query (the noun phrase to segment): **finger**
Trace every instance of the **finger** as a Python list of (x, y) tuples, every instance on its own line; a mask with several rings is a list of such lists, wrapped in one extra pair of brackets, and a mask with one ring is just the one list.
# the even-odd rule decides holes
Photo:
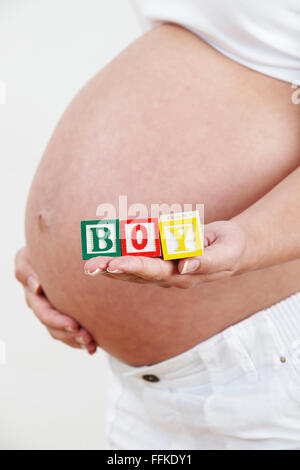
[(177, 274), (177, 268), (176, 263), (169, 261), (165, 261), (159, 258), (154, 258), (139, 256), (128, 256), (120, 258), (113, 259), (109, 264), (107, 271), (111, 273), (117, 273), (119, 272), (132, 275), (147, 281), (156, 281), (163, 282), (168, 280), (175, 274)]
[(64, 330), (53, 328), (48, 328), (49, 331), (54, 338), (61, 341), (68, 341), (72, 340), (79, 346), (86, 346), (94, 342), (93, 338), (92, 337), (87, 331), (83, 329), (79, 330), (75, 333), (67, 332)]
[(48, 327), (63, 330), (67, 332), (77, 332), (79, 329), (79, 325), (75, 320), (68, 316), (61, 313), (53, 308), (47, 299), (43, 296), (34, 294), (27, 288), (25, 289), (26, 299), (27, 303), (41, 323)]
[(80, 329), (78, 332), (74, 333), (65, 332), (65, 331), (53, 328), (48, 328), (48, 330), (53, 337), (54, 338), (58, 340), (63, 342), (67, 342), (67, 341), (75, 343), (78, 347), (84, 346), (86, 348), (90, 347), (94, 347), (96, 344), (91, 335), (88, 331), (84, 329)]
[(178, 265), (178, 269), (181, 274), (210, 274), (222, 272), (227, 271), (231, 271), (233, 262), (232, 258), (232, 254), (230, 248), (227, 244), (219, 240), (216, 241), (216, 242), (209, 246), (201, 257), (197, 257), (186, 259), (181, 259)]
[(75, 336), (74, 333), (70, 333), (66, 332), (63, 330), (52, 328), (47, 328), (52, 338), (59, 341), (69, 344), (70, 344), (74, 345), (72, 347), (80, 348), (81, 345), (75, 340)]
[(93, 258), (86, 262), (84, 268), (85, 274), (92, 276), (92, 277), (97, 275), (101, 273), (105, 273), (107, 272), (107, 268), (110, 262), (110, 261), (115, 258), (109, 257), (96, 257), (98, 258)]
[[(154, 258), (138, 256), (123, 256), (125, 257), (112, 258), (107, 265), (106, 271), (112, 274), (130, 274), (133, 276), (139, 277), (145, 280), (152, 281), (166, 281), (173, 275), (177, 273), (177, 269), (176, 264), (171, 261), (165, 261), (159, 258)], [(85, 267), (87, 271), (91, 272), (95, 275), (98, 268), (98, 259), (92, 259), (87, 262)]]
[(91, 355), (92, 355), (96, 352), (97, 348), (96, 342), (92, 341), (91, 341), (87, 344), (80, 344), (76, 339), (75, 335), (70, 333), (66, 333), (60, 330), (55, 329), (51, 328), (47, 328), (52, 338), (56, 340), (60, 341), (73, 348), (78, 349), (82, 349), (87, 350), (87, 352)]
[(217, 240), (217, 236), (216, 227), (215, 223), (212, 223), (205, 226), (204, 246), (205, 248), (209, 246)]
[(75, 340), (79, 345), (86, 346), (92, 343), (94, 343), (94, 340), (92, 336), (88, 331), (83, 328), (82, 328), (76, 333)]
[(86, 349), (89, 354), (90, 355), (94, 355), (97, 351), (97, 347), (96, 343), (91, 343), (91, 344), (85, 347), (81, 347), (81, 349)]
[(27, 248), (22, 248), (17, 254), (15, 258), (15, 276), (19, 282), (23, 284), (24, 287), (27, 286), (32, 293), (38, 294), (42, 292), (42, 288), (39, 280), (37, 275), (34, 271), (28, 258), (27, 252)]
[(94, 277), (100, 274), (106, 277), (112, 277), (121, 281), (133, 281), (137, 280), (138, 283), (138, 278), (131, 274), (126, 275), (125, 273), (116, 271), (111, 273), (111, 270), (108, 270), (110, 261), (117, 259), (116, 258), (110, 257), (101, 257), (97, 258), (94, 258), (90, 260), (85, 264), (84, 268), (85, 274)]

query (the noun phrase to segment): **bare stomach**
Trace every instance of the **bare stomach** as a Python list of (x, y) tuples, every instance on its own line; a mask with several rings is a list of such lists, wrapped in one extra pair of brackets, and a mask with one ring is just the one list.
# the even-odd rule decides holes
[(70, 105), (58, 126), (47, 148), (33, 183), (29, 198), (26, 220), (27, 241), (33, 264), (40, 277), (46, 294), (55, 307), (72, 316), (91, 332), (100, 346), (123, 361), (135, 365), (153, 364), (178, 354), (248, 316), (300, 290), (300, 261), (294, 262), (197, 287), (191, 290), (168, 289), (127, 283), (102, 277), (91, 279), (83, 274), (80, 245), (80, 220), (95, 218), (97, 206), (103, 202), (118, 205), (118, 195), (128, 195), (128, 205), (135, 203), (152, 204), (189, 204), (204, 203), (206, 222), (228, 219), (242, 211), (262, 196), (298, 166), (300, 153), (299, 125), (299, 108), (291, 103), (291, 86), (247, 69), (227, 59), (191, 33), (175, 26), (166, 25), (153, 30), (138, 40), (91, 80)]

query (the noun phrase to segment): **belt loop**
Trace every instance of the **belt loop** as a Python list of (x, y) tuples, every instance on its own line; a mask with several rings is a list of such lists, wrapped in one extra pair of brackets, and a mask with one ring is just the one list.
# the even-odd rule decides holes
[[(236, 351), (238, 352), (237, 357), (238, 355), (242, 367), (249, 382), (256, 382), (258, 379), (258, 372), (256, 366), (253, 361), (246, 347), (243, 343), (240, 324), (237, 324), (229, 328), (230, 336), (229, 334), (228, 340), (235, 343)], [(248, 333), (250, 334), (252, 333), (248, 329)], [(250, 324), (247, 325), (250, 327)]]
[(290, 348), (294, 342), (300, 340), (300, 292), (291, 296), (266, 309), (265, 314), (272, 325), (274, 330), (276, 330), (278, 341), (280, 341), (281, 347), (283, 346)]

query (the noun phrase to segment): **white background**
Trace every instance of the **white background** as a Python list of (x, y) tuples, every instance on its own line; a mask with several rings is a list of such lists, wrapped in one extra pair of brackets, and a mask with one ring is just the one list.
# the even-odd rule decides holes
[(25, 305), (21, 288), (14, 279), (13, 259), (16, 250), (24, 244), (23, 220), (27, 194), (36, 167), (56, 123), (72, 97), (91, 76), (141, 33), (139, 24), (128, 0), (0, 0), (0, 79), (5, 81), (7, 89), (7, 104), (0, 104), (0, 186), (1, 208), (1, 294), (0, 339), (6, 343), (6, 365), (0, 365), (0, 449), (105, 449), (104, 427), (105, 393), (107, 374), (105, 357), (102, 352), (92, 359), (83, 351), (74, 351), (52, 340)]

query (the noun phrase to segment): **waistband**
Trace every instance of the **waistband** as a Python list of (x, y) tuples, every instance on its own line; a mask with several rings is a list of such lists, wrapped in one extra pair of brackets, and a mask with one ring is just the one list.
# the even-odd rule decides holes
[(285, 344), (291, 344), (299, 339), (300, 339), (300, 292), (293, 295), (262, 311), (270, 320), (278, 331), (278, 335)]
[(147, 374), (154, 374), (169, 383), (175, 380), (184, 383), (185, 385), (198, 383), (213, 382), (224, 382), (245, 374), (256, 378), (258, 368), (272, 364), (280, 368), (280, 362), (294, 354), (295, 350), (300, 350), (300, 291), (266, 309), (260, 311), (251, 316), (179, 355), (167, 360), (151, 366), (133, 367), (122, 363), (114, 358), (110, 358), (112, 369), (117, 374), (127, 378), (132, 377), (140, 378)]

